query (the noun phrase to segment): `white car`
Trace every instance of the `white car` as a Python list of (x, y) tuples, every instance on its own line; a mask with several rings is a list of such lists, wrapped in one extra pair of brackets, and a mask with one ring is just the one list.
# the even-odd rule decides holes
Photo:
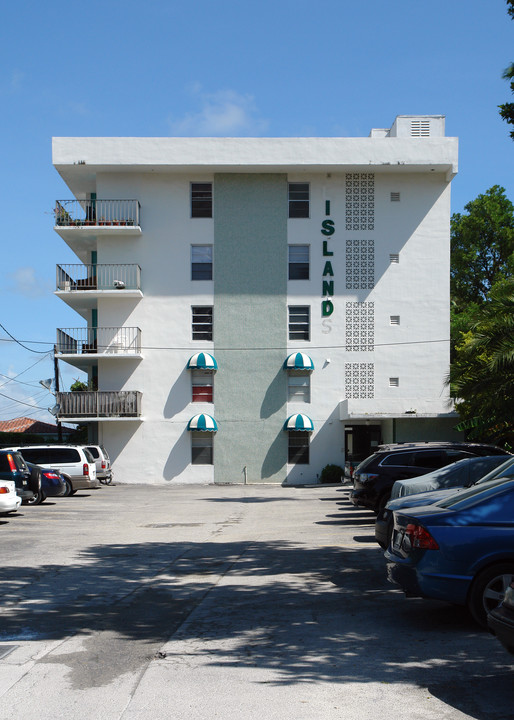
[(94, 459), (96, 464), (96, 476), (99, 481), (104, 484), (111, 484), (113, 474), (110, 459), (107, 451), (103, 445), (86, 445), (85, 448), (90, 452)]
[(0, 480), (0, 514), (14, 512), (20, 507), (22, 500), (16, 493), (15, 481)]
[(79, 490), (87, 490), (99, 487), (99, 482), (96, 475), (96, 465), (94, 459), (85, 447), (73, 445), (28, 445), (8, 449), (18, 451), (26, 461), (40, 466), (46, 469), (57, 469), (63, 477), (65, 485), (65, 491), (64, 496), (73, 495)]

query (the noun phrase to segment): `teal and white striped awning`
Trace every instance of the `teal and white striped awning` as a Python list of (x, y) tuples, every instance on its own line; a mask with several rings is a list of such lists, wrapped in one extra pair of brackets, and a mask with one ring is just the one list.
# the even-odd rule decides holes
[(284, 363), (284, 369), (291, 370), (307, 370), (311, 371), (314, 370), (314, 365), (312, 360), (309, 356), (304, 353), (300, 352), (296, 352), (288, 356)]
[(192, 356), (189, 360), (187, 366), (188, 369), (212, 370), (214, 371), (218, 369), (217, 361), (215, 359), (211, 354), (203, 352), (199, 352)]
[(212, 416), (205, 414), (199, 414), (190, 419), (187, 428), (188, 432), (189, 431), (212, 432), (216, 432), (218, 429), (217, 423)]
[(284, 430), (289, 431), (298, 431), (313, 432), (314, 428), (313, 421), (306, 415), (299, 413), (291, 416), (287, 419), (284, 425)]

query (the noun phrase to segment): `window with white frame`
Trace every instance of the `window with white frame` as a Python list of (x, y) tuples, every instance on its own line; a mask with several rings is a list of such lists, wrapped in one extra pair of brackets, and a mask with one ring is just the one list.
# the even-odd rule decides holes
[(192, 453), (191, 458), (192, 464), (203, 465), (213, 465), (213, 433), (209, 432), (191, 431), (191, 447)]
[(309, 464), (309, 450), (310, 440), (309, 433), (302, 431), (288, 431), (288, 464)]
[(212, 218), (213, 214), (212, 212), (213, 202), (212, 183), (203, 183), (193, 182), (191, 185), (191, 218)]
[(310, 306), (288, 306), (288, 331), (290, 340), (310, 341)]
[(213, 337), (213, 306), (192, 306), (192, 340), (203, 340), (212, 341)]
[(310, 403), (310, 371), (295, 371), (288, 373), (288, 402), (293, 402)]
[(213, 245), (191, 245), (191, 280), (212, 280), (213, 274)]
[(310, 249), (309, 245), (288, 245), (288, 280), (298, 280), (309, 279), (310, 272)]
[(309, 202), (310, 190), (309, 183), (291, 182), (288, 185), (288, 194), (289, 218), (309, 218)]
[(212, 371), (197, 369), (193, 369), (191, 374), (192, 384), (192, 402), (202, 402), (213, 403), (213, 375)]

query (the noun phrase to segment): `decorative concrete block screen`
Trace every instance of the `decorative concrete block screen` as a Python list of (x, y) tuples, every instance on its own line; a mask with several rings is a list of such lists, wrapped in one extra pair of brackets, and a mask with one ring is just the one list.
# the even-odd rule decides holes
[(374, 302), (346, 302), (346, 313), (345, 344), (347, 352), (356, 351), (374, 351), (374, 328), (375, 324), (374, 313)]
[(345, 363), (344, 371), (345, 373), (345, 397), (355, 399), (370, 398), (374, 398), (374, 363)]

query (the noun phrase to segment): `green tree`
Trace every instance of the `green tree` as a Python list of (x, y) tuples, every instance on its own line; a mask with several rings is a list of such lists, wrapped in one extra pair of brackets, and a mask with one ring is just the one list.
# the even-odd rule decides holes
[(456, 346), (456, 356), (450, 370), (449, 380), (452, 394), (457, 400), (456, 407), (466, 426), (473, 428), (469, 437), (507, 444), (514, 447), (514, 417), (512, 411), (514, 400), (514, 276), (504, 280), (499, 280), (489, 292), (487, 299), (477, 310), (475, 321)]
[[(499, 106), (501, 116), (508, 124), (514, 124), (514, 103), (510, 102), (511, 103), (505, 103)], [(504, 71), (503, 78), (510, 81), (510, 89), (514, 94), (514, 63), (511, 63), (509, 67)], [(514, 0), (506, 0), (507, 4), (507, 12), (514, 20)], [(510, 135), (514, 140), (514, 131), (510, 131)]]
[(479, 306), (486, 301), (489, 292), (497, 281), (510, 277), (514, 271), (514, 206), (506, 196), (504, 187), (494, 186), (465, 206), (465, 214), (455, 213), (451, 219), (451, 295), (454, 314), (469, 312), (469, 306)]

